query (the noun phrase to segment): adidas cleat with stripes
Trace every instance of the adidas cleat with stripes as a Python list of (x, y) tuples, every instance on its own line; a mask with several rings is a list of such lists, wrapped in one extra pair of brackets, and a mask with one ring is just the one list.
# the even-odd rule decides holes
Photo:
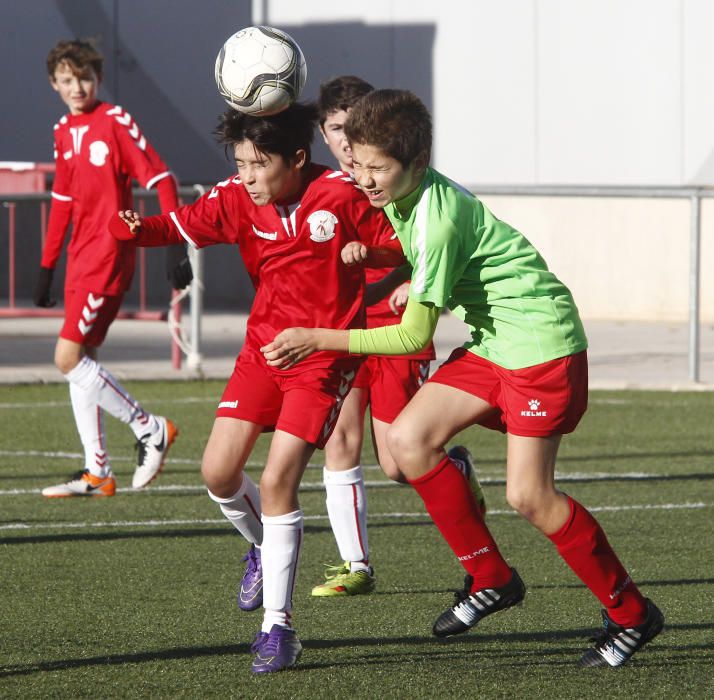
[(604, 666), (617, 667), (624, 664), (638, 651), (662, 631), (664, 624), (664, 615), (652, 601), (647, 599), (647, 615), (645, 621), (640, 625), (629, 628), (624, 627), (611, 620), (604, 609), (602, 610), (603, 624), (603, 630), (594, 638), (595, 646), (584, 653), (580, 660), (580, 665), (586, 667), (599, 667)]
[(464, 589), (456, 592), (454, 605), (437, 619), (433, 627), (433, 634), (438, 637), (447, 637), (463, 633), (475, 626), (484, 617), (519, 604), (523, 601), (526, 591), (525, 586), (517, 571), (512, 568), (512, 576), (510, 581), (502, 587), (482, 589), (477, 591), (471, 591), (472, 577), (467, 575), (464, 582)]

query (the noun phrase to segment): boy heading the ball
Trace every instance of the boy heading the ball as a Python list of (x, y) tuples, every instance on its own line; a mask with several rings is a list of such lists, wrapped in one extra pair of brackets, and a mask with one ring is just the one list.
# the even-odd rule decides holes
[(363, 97), (354, 107), (344, 127), (352, 148), (356, 179), (374, 207), (387, 212), (414, 272), (407, 307), (400, 325), (364, 330), (287, 329), (263, 349), (271, 365), (291, 367), (317, 350), (348, 350), (355, 354), (400, 353), (424, 347), (434, 333), (441, 309), (448, 306), (471, 327), (471, 340), (456, 350), (414, 397), (388, 431), (387, 442), (398, 465), (423, 500), (428, 511), (467, 573), (464, 590), (458, 593), (455, 604), (437, 619), (432, 632), (442, 638), (467, 631), (488, 615), (521, 602), (526, 589), (517, 572), (502, 557), (472, 495), (442, 447), (464, 427), (478, 424), (507, 433), (507, 502), (553, 542), (559, 554), (604, 606), (605, 630), (581, 659), (582, 666), (620, 666), (662, 630), (664, 617), (655, 605), (643, 597), (615, 554), (599, 524), (583, 506), (556, 488), (554, 481), (555, 462), (562, 435), (574, 431), (587, 406), (587, 340), (570, 291), (548, 269), (543, 259), (521, 233), (497, 219), (475, 196), (428, 166), (431, 149), (431, 117), (421, 101), (408, 91), (380, 90)]
[[(130, 426), (137, 440), (138, 458), (132, 487), (143, 488), (158, 474), (178, 430), (170, 420), (147, 413), (97, 360), (97, 353), (131, 283), (135, 262), (135, 247), (115, 240), (107, 231), (108, 220), (117, 209), (132, 206), (132, 178), (148, 188), (156, 188), (163, 212), (176, 208), (177, 196), (174, 178), (129, 113), (122, 108), (99, 100), (98, 93), (103, 74), (103, 57), (89, 41), (60, 41), (46, 57), (50, 84), (70, 111), (53, 126), (56, 170), (48, 228), (34, 300), (42, 308), (56, 305), (51, 293), (52, 276), (71, 220), (73, 231), (68, 249), (65, 288), (65, 318), (55, 349), (55, 364), (69, 382), (72, 407), (85, 454), (84, 469), (68, 482), (42, 490), (45, 497), (113, 496), (116, 487), (107, 452), (103, 418), (104, 410)], [(167, 271), (174, 287), (183, 288), (190, 282), (191, 272), (183, 245), (172, 248), (167, 257)]]
[[(368, 263), (389, 266), (405, 260), (387, 217), (370, 206), (350, 176), (311, 162), (311, 144), (318, 113), (313, 105), (293, 104), (281, 113), (268, 117), (251, 116), (230, 110), (223, 115), (219, 130), (220, 140), (232, 148), (239, 174), (218, 184), (201, 199), (168, 215), (142, 219), (134, 212), (121, 212), (109, 227), (118, 238), (134, 240), (140, 246), (165, 245), (185, 240), (195, 248), (220, 243), (237, 244), (256, 291), (247, 324), (245, 343), (219, 403), (216, 418), (202, 460), (202, 474), (210, 496), (239, 531), (253, 546), (238, 602), (244, 610), (264, 606), (264, 621), (252, 647), (255, 654), (252, 669), (256, 674), (277, 671), (294, 666), (302, 648), (292, 627), (292, 598), (303, 534), (303, 515), (298, 502), (298, 486), (311, 454), (326, 444), (361, 361), (356, 357), (330, 351), (316, 353), (306, 362), (288, 370), (269, 367), (259, 350), (282, 328), (298, 319), (302, 323), (344, 329), (363, 327), (364, 272), (360, 266), (346, 266), (339, 254), (349, 242), (368, 255)], [(260, 432), (275, 430), (258, 489), (243, 469)]]

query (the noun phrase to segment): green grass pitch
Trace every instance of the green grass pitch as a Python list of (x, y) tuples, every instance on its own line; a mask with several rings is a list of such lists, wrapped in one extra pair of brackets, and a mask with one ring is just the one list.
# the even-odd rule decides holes
[[(307, 522), (293, 616), (305, 649), (297, 669), (265, 677), (251, 676), (249, 645), (261, 622), (261, 613), (240, 613), (234, 602), (246, 546), (200, 488), (199, 462), (222, 386), (220, 382), (146, 382), (127, 386), (150, 410), (173, 417), (182, 431), (161, 477), (145, 492), (130, 492), (133, 457), (130, 430), (107, 418), (109, 449), (120, 490), (114, 499), (42, 499), (38, 489), (64, 479), (80, 466), (80, 445), (71, 415), (66, 386), (0, 386), (0, 698), (602, 698), (714, 698), (714, 549), (712, 545), (714, 492), (714, 393), (592, 392), (590, 409), (577, 432), (564, 439), (558, 467), (561, 487), (593, 510), (640, 588), (666, 612), (666, 631), (622, 669), (581, 669), (575, 664), (600, 622), (598, 604), (558, 557), (550, 543), (508, 509), (504, 496), (504, 437), (479, 428), (469, 429), (458, 438), (474, 452), (491, 511), (489, 522), (505, 556), (520, 572), (529, 589), (523, 606), (491, 617), (468, 634), (442, 643), (430, 635), (432, 620), (452, 602), (450, 590), (461, 586), (463, 573), (410, 488), (391, 485), (374, 465), (374, 456), (367, 447), (363, 457), (368, 485), (370, 548), (379, 583), (374, 595), (347, 599), (311, 599), (310, 588), (322, 579), (323, 563), (337, 563), (338, 555), (325, 514), (319, 451), (304, 478), (301, 501)], [(268, 442), (261, 439), (247, 469), (257, 481)]]

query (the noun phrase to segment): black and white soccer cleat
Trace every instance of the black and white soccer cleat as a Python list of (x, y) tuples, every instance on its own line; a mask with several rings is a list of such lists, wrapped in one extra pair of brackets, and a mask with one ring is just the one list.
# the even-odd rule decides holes
[(580, 665), (586, 667), (593, 667), (604, 666), (617, 667), (624, 664), (638, 651), (662, 631), (664, 624), (664, 615), (652, 601), (647, 598), (647, 615), (645, 621), (640, 625), (628, 628), (619, 625), (610, 619), (605, 609), (602, 610), (603, 624), (603, 630), (593, 639), (595, 646), (584, 653), (580, 660)]
[(512, 568), (512, 576), (510, 581), (504, 586), (497, 588), (489, 588), (471, 592), (471, 588), (473, 580), (471, 576), (467, 575), (464, 582), (464, 590), (456, 591), (454, 605), (440, 616), (433, 625), (433, 634), (438, 637), (446, 637), (466, 632), (477, 624), (480, 620), (489, 615), (516, 605), (522, 602), (525, 596), (526, 590), (525, 586), (517, 571)]

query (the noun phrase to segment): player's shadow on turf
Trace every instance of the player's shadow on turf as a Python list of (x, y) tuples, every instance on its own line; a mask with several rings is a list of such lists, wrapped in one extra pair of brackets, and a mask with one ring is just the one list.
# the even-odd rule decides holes
[[(670, 586), (691, 585), (714, 584), (714, 578), (689, 578), (685, 579), (655, 580), (637, 580), (638, 587), (651, 586)], [(529, 584), (528, 587), (530, 590), (541, 589), (580, 589), (587, 590), (583, 584)]]
[[(380, 647), (399, 645), (408, 649), (416, 647), (433, 647), (429, 654), (444, 658), (462, 656), (459, 647), (481, 646), (478, 652), (484, 658), (509, 658), (508, 664), (522, 665), (524, 655), (533, 655), (539, 659), (545, 656), (566, 654), (572, 656), (574, 652), (573, 646), (543, 650), (540, 646), (534, 650), (527, 647), (514, 649), (513, 644), (577, 639), (585, 642), (595, 630), (591, 627), (556, 631), (530, 631), (494, 634), (473, 633), (440, 641), (431, 636), (352, 638), (321, 640), (302, 639), (304, 649), (333, 649), (337, 647), (353, 648)], [(185, 647), (126, 654), (104, 655), (97, 657), (40, 662), (36, 664), (8, 665), (0, 668), (0, 677), (25, 676), (52, 671), (58, 671), (97, 666), (110, 666), (127, 664), (152, 663), (158, 660), (178, 660), (227, 655), (248, 655), (250, 651), (249, 643), (218, 646)], [(370, 653), (360, 652), (354, 660), (341, 662), (332, 659), (323, 663), (300, 663), (294, 671), (369, 664), (402, 663), (403, 655), (395, 653), (393, 659), (387, 659), (384, 649)], [(669, 644), (665, 635), (651, 647), (676, 652), (688, 650), (708, 650), (714, 648), (714, 644), (680, 646)], [(664, 632), (714, 629), (714, 624), (667, 624)], [(482, 648), (491, 642), (500, 645), (497, 649)], [(673, 659), (668, 655), (667, 660), (657, 663), (670, 665)], [(565, 660), (557, 664), (571, 665), (573, 661)], [(552, 660), (528, 662), (551, 664)], [(500, 648), (504, 643), (509, 645), (507, 649)]]
[(123, 654), (107, 655), (77, 659), (70, 659), (40, 662), (36, 664), (10, 665), (0, 667), (0, 678), (12, 676), (24, 676), (51, 671), (58, 671), (97, 666), (107, 666), (122, 665), (130, 663), (152, 663), (158, 661), (191, 659), (205, 657), (231, 655), (248, 655), (250, 651), (250, 643), (241, 643), (221, 646), (199, 647), (188, 647)]
[(52, 535), (36, 535), (0, 538), (0, 545), (25, 544), (36, 544), (66, 542), (88, 541), (92, 542), (135, 539), (189, 538), (198, 537), (231, 536), (237, 536), (237, 532), (228, 523), (227, 527), (213, 527), (177, 530), (165, 530), (137, 532), (75, 533), (68, 533)]
[[(138, 539), (185, 538), (223, 536), (237, 536), (235, 529), (226, 521), (226, 526), (184, 529), (140, 530), (129, 532), (110, 532), (68, 533), (37, 535), (24, 535), (16, 537), (0, 537), (0, 545), (15, 545), (89, 541), (93, 542), (104, 541)], [(425, 513), (424, 520), (411, 519), (407, 522), (399, 522), (377, 523), (370, 525), (371, 529), (389, 527), (402, 527), (418, 525), (432, 525), (431, 521)], [(330, 526), (308, 525), (304, 527), (306, 533), (332, 533)], [(34, 521), (26, 519), (20, 523), (16, 520), (5, 521), (5, 524), (26, 524)], [(45, 518), (34, 522), (46, 522)], [(57, 523), (55, 527), (61, 527), (61, 523)]]

